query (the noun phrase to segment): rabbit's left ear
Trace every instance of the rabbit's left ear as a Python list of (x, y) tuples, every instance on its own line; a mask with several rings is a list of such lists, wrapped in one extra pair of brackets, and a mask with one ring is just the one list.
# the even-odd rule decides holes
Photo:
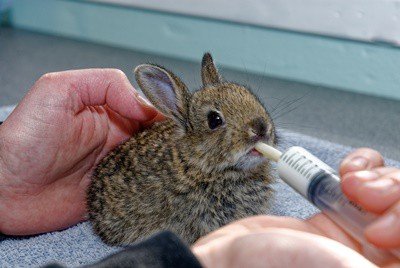
[(213, 61), (213, 59), (210, 53), (206, 53), (203, 55), (201, 73), (202, 81), (204, 86), (210, 85), (217, 84), (222, 82), (222, 79)]
[(190, 94), (183, 82), (171, 72), (159, 66), (147, 64), (137, 66), (134, 71), (136, 80), (143, 92), (146, 96), (158, 110), (166, 116), (174, 120), (186, 129), (188, 103), (190, 99)]

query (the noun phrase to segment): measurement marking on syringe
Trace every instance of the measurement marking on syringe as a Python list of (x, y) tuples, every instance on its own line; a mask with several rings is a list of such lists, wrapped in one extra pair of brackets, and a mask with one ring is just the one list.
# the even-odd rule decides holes
[(295, 169), (297, 169), (297, 168), (296, 164), (303, 158), (301, 157), (300, 157), (293, 163), (292, 167)]
[(299, 170), (302, 175), (306, 175), (305, 174), (306, 169), (303, 169), (305, 165), (306, 166), (308, 163), (309, 165), (309, 160), (305, 158), (305, 162), (299, 167)]
[(310, 166), (307, 170), (305, 174), (307, 174), (305, 176), (309, 179), (311, 175), (311, 169), (312, 171), (314, 167), (317, 167), (315, 166), (314, 166), (310, 160), (309, 160), (311, 165)]
[(291, 155), (287, 160), (286, 162), (290, 165), (291, 165), (291, 161), (294, 156), (295, 158), (295, 155)]

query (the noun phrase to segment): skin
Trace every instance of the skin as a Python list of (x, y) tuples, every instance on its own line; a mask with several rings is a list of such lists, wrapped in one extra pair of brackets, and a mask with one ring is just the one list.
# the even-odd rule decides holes
[[(152, 107), (139, 97), (126, 77), (121, 71), (110, 69), (92, 69), (48, 74), (38, 80), (8, 119), (0, 127), (0, 232), (15, 235), (36, 234), (65, 228), (85, 219), (85, 192), (92, 168), (109, 150), (143, 127), (163, 118)], [(376, 267), (359, 253), (360, 246), (324, 215), (320, 214), (304, 221), (291, 218), (267, 216), (252, 217), (235, 222), (219, 229), (202, 238), (191, 248), (205, 267), (263, 266), (267, 263), (272, 267), (292, 266), (307, 267), (320, 267), (322, 262), (326, 267)], [(400, 248), (400, 170), (384, 166), (383, 158), (377, 151), (362, 147), (345, 158), (340, 169), (343, 190), (347, 196), (366, 209), (379, 215), (379, 219), (365, 229), (365, 236), (372, 243), (381, 248)], [(399, 267), (400, 263), (392, 259), (386, 259), (378, 265), (389, 267)]]
[(62, 229), (77, 223), (85, 218), (85, 191), (89, 181), (91, 169), (107, 152), (137, 131), (144, 125), (151, 122), (158, 114), (155, 109), (140, 98), (123, 72), (113, 69), (90, 69), (46, 74), (37, 81), (7, 120), (0, 127), (0, 231), (5, 234), (20, 235), (27, 235)]
[[(400, 261), (393, 258), (386, 258), (375, 263), (368, 261), (369, 255), (362, 256), (360, 245), (350, 237), (338, 226), (323, 214), (318, 214), (313, 217), (304, 221), (292, 218), (265, 216), (261, 216), (244, 219), (223, 227), (199, 240), (192, 249), (205, 267), (213, 267), (218, 263), (222, 267), (241, 267), (250, 266), (257, 267), (262, 266), (266, 263), (272, 267), (320, 267), (322, 262), (326, 267), (376, 267), (376, 263), (381, 267), (400, 267)], [(377, 213), (380, 217), (365, 229), (365, 235), (368, 241), (383, 249), (394, 249), (400, 247), (400, 213), (400, 190), (398, 186), (400, 179), (400, 169), (384, 166), (383, 157), (378, 152), (368, 148), (361, 148), (348, 155), (342, 162), (340, 169), (343, 190), (348, 197), (358, 203), (365, 209), (371, 212)], [(386, 222), (389, 217), (390, 223)]]

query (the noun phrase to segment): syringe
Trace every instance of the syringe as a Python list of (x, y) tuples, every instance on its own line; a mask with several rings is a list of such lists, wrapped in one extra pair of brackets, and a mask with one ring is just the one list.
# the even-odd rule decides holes
[(346, 197), (341, 190), (340, 181), (339, 177), (333, 169), (303, 148), (299, 147), (291, 147), (286, 152), (282, 153), (276, 149), (266, 144), (259, 142), (255, 148), (268, 159), (277, 162), (277, 170), (281, 179), (320, 209), (325, 214), (344, 229), (350, 235), (362, 245), (365, 254), (369, 256), (371, 260), (378, 262), (392, 255), (396, 258), (400, 259), (400, 249), (395, 250), (384, 251), (367, 242), (363, 234), (365, 227), (375, 220), (377, 216), (367, 212)]

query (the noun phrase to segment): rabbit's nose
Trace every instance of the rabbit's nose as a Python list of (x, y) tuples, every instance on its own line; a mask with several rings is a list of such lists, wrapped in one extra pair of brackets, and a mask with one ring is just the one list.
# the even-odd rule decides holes
[(259, 117), (252, 120), (249, 125), (249, 131), (248, 131), (250, 138), (258, 140), (263, 139), (265, 139), (267, 136), (268, 125), (267, 124), (263, 118)]

